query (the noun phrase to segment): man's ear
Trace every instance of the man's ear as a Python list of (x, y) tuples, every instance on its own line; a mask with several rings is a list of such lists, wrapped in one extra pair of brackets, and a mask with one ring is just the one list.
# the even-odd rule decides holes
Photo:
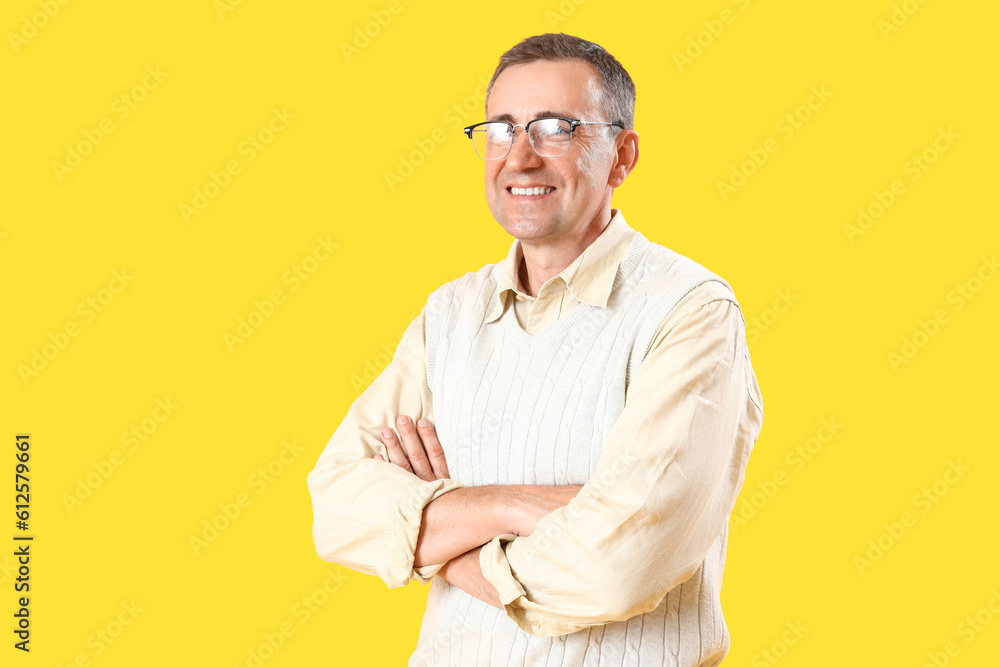
[(610, 172), (608, 183), (613, 189), (622, 185), (637, 163), (639, 154), (637, 133), (631, 129), (627, 129), (620, 132), (615, 139), (616, 150), (614, 163)]

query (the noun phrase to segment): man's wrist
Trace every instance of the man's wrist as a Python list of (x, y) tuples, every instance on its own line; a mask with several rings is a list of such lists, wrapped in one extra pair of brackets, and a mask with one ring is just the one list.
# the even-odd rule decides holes
[(518, 522), (518, 515), (516, 509), (516, 502), (519, 495), (523, 493), (523, 485), (494, 485), (487, 487), (491, 495), (486, 506), (489, 513), (489, 519), (493, 534), (487, 542), (500, 535), (509, 534), (517, 534)]
[(497, 591), (493, 584), (483, 576), (479, 562), (482, 545), (458, 556), (444, 564), (437, 574), (453, 585), (497, 608), (503, 608)]
[(534, 500), (541, 487), (534, 485), (489, 485), (475, 488), (483, 489), (484, 497), (481, 507), (486, 514), (491, 530), (492, 535), (487, 542), (500, 535), (511, 534), (520, 536), (530, 534), (537, 520)]
[(507, 497), (509, 491), (506, 487), (486, 485), (457, 488), (439, 496), (425, 506), (414, 554), (414, 565), (420, 566), (447, 561), (490, 541), (499, 535), (511, 533), (511, 505)]
[(483, 485), (457, 488), (441, 495), (429, 503), (424, 509), (414, 555), (415, 567), (443, 562), (489, 542), (501, 535), (527, 536), (531, 534), (542, 517), (568, 503), (582, 487), (578, 485), (557, 486), (535, 485)]
[(527, 487), (523, 485), (481, 485), (457, 489), (451, 493), (459, 493), (459, 497), (465, 502), (469, 518), (478, 521), (483, 528), (481, 535), (483, 545), (502, 534), (518, 534), (516, 530), (522, 522), (518, 521), (518, 503), (525, 493)]
[(569, 503), (582, 489), (582, 485), (506, 485), (497, 487), (499, 498), (495, 504), (497, 526), (500, 531), (496, 535), (511, 534), (519, 536), (528, 536), (534, 531), (538, 523), (543, 517)]

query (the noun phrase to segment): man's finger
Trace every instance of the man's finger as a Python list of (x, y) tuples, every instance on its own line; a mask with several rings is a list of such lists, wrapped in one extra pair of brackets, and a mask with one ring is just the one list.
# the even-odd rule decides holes
[(386, 447), (390, 462), (391, 462), (410, 472), (414, 472), (412, 468), (405, 452), (397, 439), (395, 432), (389, 428), (384, 428), (381, 432), (381, 438)]
[(435, 479), (433, 470), (429, 461), (422, 442), (410, 417), (401, 414), (396, 422), (405, 451), (414, 472), (421, 480), (431, 481)]
[(433, 424), (424, 418), (417, 421), (417, 428), (423, 442), (425, 451), (430, 462), (435, 478), (435, 479), (446, 478), (450, 478), (443, 448), (438, 438)]

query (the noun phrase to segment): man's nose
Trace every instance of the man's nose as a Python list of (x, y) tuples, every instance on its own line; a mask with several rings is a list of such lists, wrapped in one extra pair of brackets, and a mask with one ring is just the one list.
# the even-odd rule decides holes
[[(522, 126), (515, 126), (513, 137), (513, 144), (509, 153), (506, 159), (506, 166), (512, 169), (521, 169), (535, 167), (541, 164), (541, 158), (532, 147), (527, 133)], [(520, 128), (521, 132), (517, 132)]]

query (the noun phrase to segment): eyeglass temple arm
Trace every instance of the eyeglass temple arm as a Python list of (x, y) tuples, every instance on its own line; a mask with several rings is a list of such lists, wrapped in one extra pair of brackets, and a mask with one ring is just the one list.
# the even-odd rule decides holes
[(621, 129), (625, 129), (623, 123), (617, 121), (613, 122), (596, 122), (582, 121), (576, 120), (572, 121), (574, 131), (577, 126), (582, 125), (601, 125), (616, 126)]

